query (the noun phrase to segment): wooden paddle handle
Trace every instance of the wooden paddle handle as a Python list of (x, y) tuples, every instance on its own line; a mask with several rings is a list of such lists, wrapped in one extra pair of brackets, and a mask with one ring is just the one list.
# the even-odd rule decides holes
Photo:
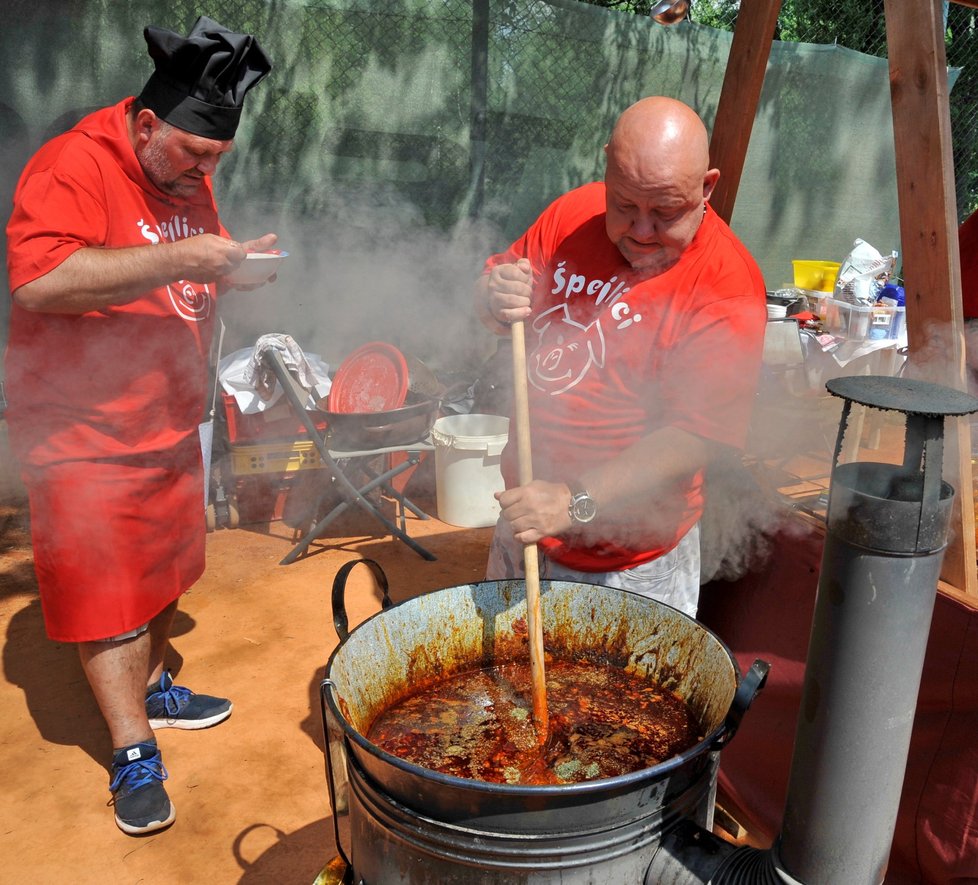
[[(530, 645), (533, 715), (540, 746), (546, 744), (549, 734), (549, 717), (546, 692), (543, 633), (540, 600), (539, 558), (537, 544), (524, 544), (525, 585), (526, 595), (528, 636)], [(514, 419), (516, 423), (519, 477), (520, 485), (527, 485), (533, 479), (529, 416), (524, 325), (521, 320), (512, 324), (512, 341), (514, 380)]]
[(512, 351), (514, 382), (514, 416), (516, 423), (518, 454), (519, 481), (521, 486), (532, 482), (533, 476), (529, 415), (524, 323), (519, 321), (512, 324)]

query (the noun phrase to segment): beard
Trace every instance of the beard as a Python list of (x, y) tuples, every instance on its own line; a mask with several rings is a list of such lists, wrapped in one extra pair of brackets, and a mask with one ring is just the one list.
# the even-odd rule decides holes
[(183, 173), (175, 174), (166, 153), (165, 143), (169, 130), (163, 123), (160, 130), (137, 157), (147, 178), (162, 192), (175, 197), (188, 198), (194, 195), (200, 188), (202, 181), (184, 178)]
[(671, 247), (660, 247), (653, 251), (646, 251), (632, 247), (628, 240), (622, 239), (617, 244), (619, 251), (640, 278), (645, 279), (657, 276), (667, 271), (677, 263), (681, 254), (681, 250)]

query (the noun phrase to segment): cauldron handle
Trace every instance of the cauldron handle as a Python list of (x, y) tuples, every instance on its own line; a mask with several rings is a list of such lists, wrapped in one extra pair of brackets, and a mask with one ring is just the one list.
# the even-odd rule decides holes
[(343, 846), (339, 822), (340, 816), (349, 816), (349, 784), (347, 776), (347, 759), (342, 729), (329, 707), (326, 699), (327, 693), (334, 685), (331, 679), (325, 678), (320, 685), (320, 697), (325, 745), (325, 762), (328, 790), (333, 819), (334, 841), (338, 852), (349, 872), (352, 868), (350, 847)]
[(341, 567), (334, 578), (331, 599), (334, 626), (341, 642), (349, 636), (349, 623), (345, 605), (345, 592), (347, 579), (353, 567), (362, 563), (370, 569), (382, 594), (382, 608), (386, 609), (394, 605), (389, 595), (387, 578), (382, 568), (376, 561), (366, 558), (359, 558), (346, 563)]
[(724, 722), (724, 727), (721, 733), (714, 742), (712, 749), (720, 749), (732, 739), (739, 727), (744, 715), (751, 705), (756, 696), (764, 686), (770, 669), (770, 663), (757, 658), (742, 679), (738, 687)]

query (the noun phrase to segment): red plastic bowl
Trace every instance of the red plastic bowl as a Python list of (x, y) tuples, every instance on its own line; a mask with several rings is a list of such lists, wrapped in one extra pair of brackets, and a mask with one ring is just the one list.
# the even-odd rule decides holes
[(329, 411), (336, 413), (366, 413), (387, 411), (399, 408), (404, 404), (409, 384), (409, 370), (405, 356), (393, 345), (383, 342), (370, 342), (356, 349), (340, 364), (333, 378), (328, 399)]

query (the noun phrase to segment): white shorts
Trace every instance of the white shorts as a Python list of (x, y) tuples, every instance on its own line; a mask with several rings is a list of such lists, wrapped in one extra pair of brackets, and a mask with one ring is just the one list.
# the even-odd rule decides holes
[[(626, 590), (661, 601), (692, 617), (696, 616), (700, 586), (700, 558), (699, 527), (698, 523), (689, 530), (676, 547), (662, 556), (630, 569), (606, 572), (585, 572), (572, 569), (548, 558), (540, 549), (539, 558), (541, 579), (591, 583)], [(501, 517), (497, 522), (491, 544), (486, 573), (487, 580), (521, 579), (525, 577), (523, 546), (513, 537), (508, 521)]]
[(138, 627), (120, 634), (95, 641), (111, 642), (122, 641), (135, 638), (148, 630), (149, 626), (149, 622)]

